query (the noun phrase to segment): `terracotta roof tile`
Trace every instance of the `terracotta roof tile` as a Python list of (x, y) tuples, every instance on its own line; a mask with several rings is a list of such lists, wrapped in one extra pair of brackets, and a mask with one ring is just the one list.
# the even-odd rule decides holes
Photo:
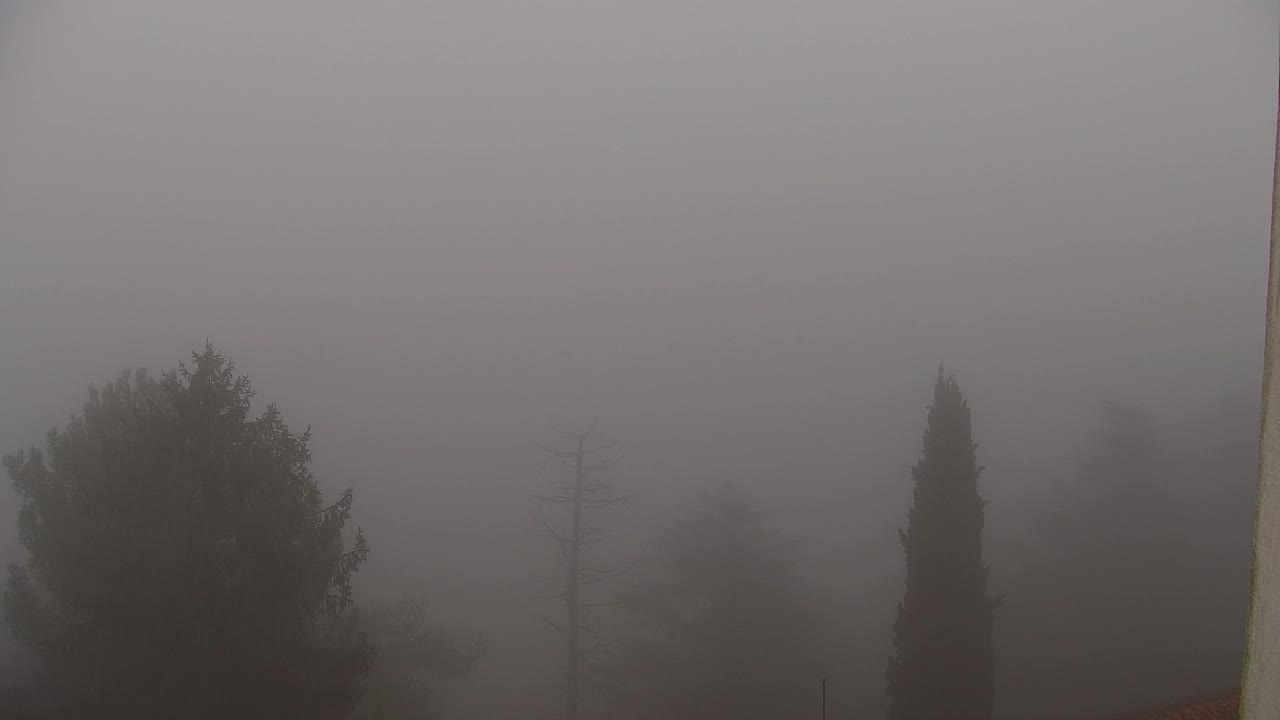
[(1239, 720), (1239, 696), (1237, 692), (1230, 695), (1221, 696), (1189, 704), (1127, 718), (1126, 720)]

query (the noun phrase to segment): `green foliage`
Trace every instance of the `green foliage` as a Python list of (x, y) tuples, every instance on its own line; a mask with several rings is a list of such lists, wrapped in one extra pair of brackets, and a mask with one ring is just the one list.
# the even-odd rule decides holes
[(907, 562), (906, 588), (894, 627), (896, 655), (888, 667), (889, 720), (989, 720), (994, 702), (993, 600), (987, 596), (988, 567), (983, 563), (982, 540), (985, 501), (979, 496), (977, 481), (982, 469), (977, 465), (967, 403), (955, 380), (939, 372), (923, 438), (923, 456), (913, 469), (914, 486), (913, 505), (908, 514), (908, 529), (901, 534)]
[(395, 604), (371, 607), (360, 611), (360, 627), (375, 649), (377, 661), (367, 680), (367, 690), (355, 714), (356, 720), (427, 720), (441, 716), (443, 695), (435, 689), (432, 680), (441, 677), (455, 678), (470, 675), (487, 652), (481, 639), (464, 646), (459, 644), (453, 632), (429, 628), (426, 600), (407, 596)]
[(353, 507), (350, 489), (327, 507), (310, 471), (309, 432), (293, 434), (274, 405), (252, 416), (250, 381), (209, 345), (186, 366), (155, 379), (144, 372), (126, 373), (99, 390), (92, 387), (82, 413), (48, 434), (45, 448), (11, 454), (3, 461), (22, 503), (19, 518), (20, 541), (29, 555), (26, 567), (11, 566), (3, 610), (14, 635), (39, 658), (46, 681), (68, 717), (125, 718), (343, 718), (356, 699), (372, 657), (353, 626), (351, 579), (369, 552), (361, 532), (347, 549), (342, 539)]
[(661, 539), (655, 570), (622, 595), (621, 603), (634, 626), (612, 654), (600, 684), (614, 703), (609, 717), (695, 719), (732, 717), (747, 720), (795, 716), (811, 709), (824, 667), (823, 632), (818, 615), (800, 595), (790, 545), (767, 527), (763, 513), (743, 494), (729, 487), (704, 497)]

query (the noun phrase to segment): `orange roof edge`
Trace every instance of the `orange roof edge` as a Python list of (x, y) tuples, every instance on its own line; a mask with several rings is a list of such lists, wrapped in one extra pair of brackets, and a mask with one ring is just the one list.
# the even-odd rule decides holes
[(1111, 720), (1239, 720), (1240, 691), (1235, 691), (1203, 696), (1196, 700), (1173, 705), (1160, 710), (1111, 718)]

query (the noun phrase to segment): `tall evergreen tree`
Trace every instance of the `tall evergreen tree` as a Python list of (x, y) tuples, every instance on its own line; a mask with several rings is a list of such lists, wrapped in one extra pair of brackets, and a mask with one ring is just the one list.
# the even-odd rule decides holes
[(663, 537), (653, 571), (621, 597), (632, 631), (624, 636), (600, 685), (613, 700), (608, 716), (630, 720), (760, 720), (801, 716), (815, 708), (819, 678), (824, 671), (823, 632), (818, 615), (804, 599), (788, 544), (769, 527), (761, 510), (744, 494), (730, 487), (703, 497)]
[[(1213, 648), (1224, 639), (1240, 642), (1223, 623), (1244, 622), (1244, 592), (1233, 597), (1218, 581), (1231, 580), (1247, 584), (1247, 564), (1232, 578), (1232, 561), (1205, 536), (1195, 537), (1202, 522), (1225, 538), (1230, 532), (1214, 522), (1214, 502), (1202, 501), (1193, 509), (1177, 490), (1174, 458), (1183, 472), (1195, 469), (1214, 496), (1231, 490), (1233, 472), (1243, 472), (1243, 487), (1250, 487), (1248, 471), (1231, 469), (1238, 448), (1227, 446), (1224, 456), (1211, 452), (1204, 427), (1175, 448), (1173, 434), (1141, 407), (1106, 402), (1100, 406), (1101, 425), (1071, 462), (1069, 477), (1053, 486), (1038, 523), (1040, 543), (1028, 544), (1031, 557), (1010, 578), (1009, 594), (1018, 598), (1007, 618), (1004, 647), (1013, 661), (1005, 674), (1012, 709), (1048, 720), (1142, 710), (1185, 694), (1220, 692), (1240, 670), (1216, 670)], [(1247, 559), (1247, 544), (1235, 549)]]
[(982, 468), (977, 465), (970, 423), (970, 409), (954, 378), (946, 376), (940, 366), (923, 438), (923, 456), (913, 468), (914, 496), (907, 529), (900, 534), (906, 553), (906, 588), (894, 626), (896, 654), (888, 667), (889, 720), (990, 720), (994, 702), (993, 599), (987, 595), (988, 566), (983, 562), (982, 541), (985, 502), (978, 493), (978, 479)]
[(327, 505), (310, 471), (309, 433), (293, 434), (274, 405), (252, 416), (250, 383), (209, 345), (188, 366), (155, 379), (140, 371), (91, 392), (82, 414), (48, 435), (46, 449), (8, 455), (4, 463), (22, 501), (18, 532), (29, 557), (25, 567), (11, 566), (4, 611), (11, 630), (41, 663), (41, 684), (63, 718), (156, 718), (270, 720), (289, 717), (344, 718), (355, 702), (372, 657), (353, 624), (351, 579), (368, 552), (361, 534), (346, 548), (342, 539), (353, 503), (350, 490)]

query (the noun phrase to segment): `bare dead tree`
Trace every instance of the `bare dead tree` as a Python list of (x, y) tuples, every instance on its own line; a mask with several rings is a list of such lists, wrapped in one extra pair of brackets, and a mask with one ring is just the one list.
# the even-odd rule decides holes
[[(624, 570), (609, 570), (598, 566), (588, 559), (588, 553), (597, 548), (608, 532), (592, 523), (592, 516), (595, 512), (626, 501), (631, 495), (616, 493), (612, 486), (604, 482), (588, 480), (587, 474), (611, 469), (621, 461), (621, 457), (589, 463), (589, 458), (616, 446), (616, 442), (588, 448), (589, 433), (564, 433), (574, 444), (570, 451), (538, 446), (573, 472), (573, 484), (556, 486), (552, 494), (532, 496), (538, 502), (563, 506), (569, 517), (568, 530), (558, 530), (548, 523), (533, 534), (554, 541), (559, 548), (565, 571), (553, 592), (545, 597), (559, 599), (564, 603), (566, 614), (564, 625), (544, 617), (545, 622), (566, 637), (565, 720), (578, 720), (582, 671), (585, 664), (615, 642), (601, 639), (598, 631), (586, 615), (590, 609), (615, 604), (607, 601), (591, 602), (584, 600), (584, 590), (591, 586), (598, 586), (620, 575)], [(591, 636), (590, 644), (583, 645), (583, 635)]]

